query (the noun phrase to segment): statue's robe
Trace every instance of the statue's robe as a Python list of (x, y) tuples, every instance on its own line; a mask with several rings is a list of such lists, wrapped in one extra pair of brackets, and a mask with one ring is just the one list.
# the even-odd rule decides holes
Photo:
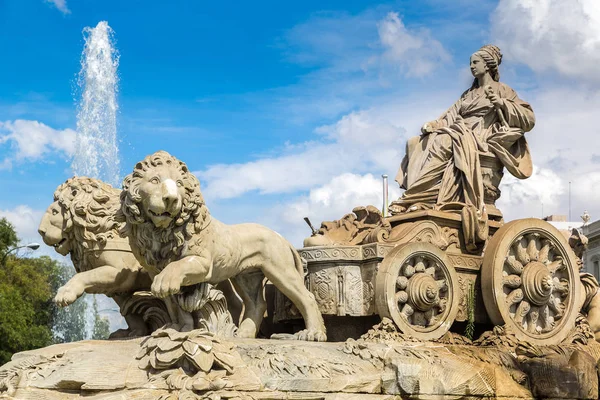
[(407, 144), (407, 152), (395, 179), (405, 191), (402, 197), (392, 204), (406, 208), (417, 205), (421, 208), (442, 208), (447, 204), (462, 204), (481, 213), (483, 209), (483, 183), (479, 156), (480, 152), (493, 153), (506, 169), (517, 178), (524, 179), (532, 174), (532, 161), (524, 134), (534, 127), (535, 117), (531, 106), (519, 98), (514, 90), (502, 83), (495, 82), (491, 85), (494, 91), (502, 100), (501, 110), (505, 121), (501, 119), (498, 111), (486, 96), (484, 89), (474, 86), (461, 95), (463, 96), (438, 119), (432, 123), (434, 132), (410, 139)]

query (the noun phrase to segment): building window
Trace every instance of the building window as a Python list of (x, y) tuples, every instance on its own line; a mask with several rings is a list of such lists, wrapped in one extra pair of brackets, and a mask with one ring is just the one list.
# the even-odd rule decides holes
[(598, 260), (594, 260), (596, 261), (593, 261), (593, 272), (594, 276), (598, 279), (600, 279), (600, 263)]

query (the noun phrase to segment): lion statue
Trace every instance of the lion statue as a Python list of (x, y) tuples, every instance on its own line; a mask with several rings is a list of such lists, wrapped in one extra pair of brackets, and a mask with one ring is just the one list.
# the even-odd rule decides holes
[(85, 293), (105, 294), (113, 298), (120, 308), (128, 325), (128, 329), (115, 332), (110, 337), (143, 336), (169, 320), (145, 321), (141, 313), (127, 314), (126, 309), (134, 308), (143, 313), (142, 308), (153, 307), (152, 314), (158, 317), (161, 309), (165, 309), (164, 314), (168, 317), (164, 304), (160, 299), (143, 300), (145, 307), (140, 307), (133, 294), (138, 290), (149, 290), (152, 281), (149, 275), (139, 264), (131, 251), (128, 240), (118, 235), (123, 223), (115, 221), (115, 215), (120, 208), (120, 191), (99, 180), (85, 177), (74, 177), (59, 186), (54, 194), (54, 201), (48, 208), (42, 218), (38, 231), (47, 245), (54, 247), (55, 251), (64, 256), (70, 255), (77, 274), (58, 290), (54, 300), (59, 306), (68, 306)]
[(292, 336), (295, 340), (326, 341), (325, 327), (314, 296), (304, 287), (302, 259), (292, 245), (276, 232), (257, 224), (226, 225), (211, 217), (200, 190), (199, 180), (188, 170), (187, 165), (164, 151), (160, 151), (147, 157), (136, 165), (133, 172), (125, 178), (121, 195), (122, 211), (127, 223), (126, 230), (133, 251), (142, 265), (155, 274), (151, 289), (155, 296), (163, 298), (192, 290), (206, 283), (215, 284), (230, 279), (236, 291), (244, 302), (244, 309), (237, 333), (238, 337), (255, 338), (267, 307), (263, 290), (265, 277), (294, 303), (304, 318), (306, 328)]

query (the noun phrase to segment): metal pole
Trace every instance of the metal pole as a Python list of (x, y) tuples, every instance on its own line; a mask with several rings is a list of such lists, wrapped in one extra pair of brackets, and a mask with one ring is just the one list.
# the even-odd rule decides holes
[(8, 255), (8, 254), (21, 248), (25, 247), (27, 246), (19, 246), (8, 250), (8, 251), (5, 252), (0, 263), (0, 264), (3, 268), (5, 266), (5, 262)]
[(37, 243), (31, 243), (24, 245), (15, 247), (5, 252), (0, 262), (0, 266), (4, 267), (5, 266), (5, 262), (8, 255), (10, 253), (19, 249), (24, 248), (28, 248), (32, 250), (36, 250), (41, 246)]
[(382, 213), (384, 217), (387, 217), (388, 209), (388, 175), (384, 174), (382, 175), (383, 181), (383, 208)]

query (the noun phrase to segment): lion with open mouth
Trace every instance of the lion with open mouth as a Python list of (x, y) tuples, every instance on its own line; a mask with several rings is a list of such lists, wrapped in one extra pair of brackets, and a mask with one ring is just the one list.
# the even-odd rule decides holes
[(237, 333), (238, 337), (255, 338), (267, 307), (263, 292), (265, 277), (294, 303), (304, 318), (306, 329), (295, 334), (294, 339), (317, 341), (326, 341), (325, 326), (314, 297), (304, 286), (302, 260), (293, 246), (280, 235), (266, 227), (256, 224), (227, 225), (211, 217), (200, 190), (200, 183), (184, 163), (164, 151), (160, 151), (147, 157), (136, 165), (133, 172), (125, 178), (121, 197), (122, 211), (127, 222), (126, 231), (133, 250), (141, 264), (155, 276), (151, 288), (154, 295), (162, 298), (179, 293), (204, 283), (215, 284), (229, 279), (244, 302), (244, 313)]
[(120, 237), (119, 232), (124, 223), (116, 221), (115, 217), (120, 207), (120, 190), (97, 179), (82, 177), (74, 177), (57, 187), (54, 196), (54, 201), (47, 209), (41, 220), (38, 231), (45, 243), (54, 248), (56, 252), (64, 256), (70, 256), (77, 273), (63, 286), (59, 289), (54, 300), (60, 307), (68, 306), (85, 293), (105, 294), (113, 298), (124, 314), (129, 328), (112, 333), (111, 337), (134, 336), (144, 336), (159, 327), (163, 319), (145, 321), (141, 314), (130, 312), (129, 308), (143, 303), (157, 310), (164, 308), (160, 299), (134, 299), (134, 291), (150, 289), (151, 280), (148, 274), (137, 261), (131, 251), (128, 240)]

